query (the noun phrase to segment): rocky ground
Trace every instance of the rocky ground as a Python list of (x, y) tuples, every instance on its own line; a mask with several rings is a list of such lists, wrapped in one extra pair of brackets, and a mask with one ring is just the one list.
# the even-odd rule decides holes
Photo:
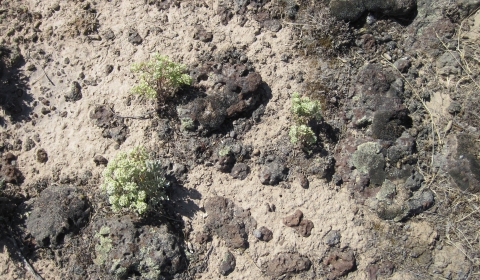
[[(307, 1), (303, 0), (189, 0), (104, 1), (0, 0), (0, 187), (0, 279), (342, 279), (478, 279), (480, 274), (479, 214), (480, 167), (479, 126), (480, 0)], [(100, 189), (102, 169), (117, 153), (143, 144), (163, 165), (170, 183), (167, 191), (170, 198), (158, 209), (141, 216), (111, 210), (105, 192)], [(185, 65), (194, 82), (163, 102), (132, 94), (131, 89), (139, 80), (130, 70), (132, 63), (147, 60), (155, 51)], [(288, 133), (293, 121), (290, 109), (290, 97), (294, 91), (321, 102), (323, 119), (311, 124), (319, 141), (307, 150), (290, 143)]]

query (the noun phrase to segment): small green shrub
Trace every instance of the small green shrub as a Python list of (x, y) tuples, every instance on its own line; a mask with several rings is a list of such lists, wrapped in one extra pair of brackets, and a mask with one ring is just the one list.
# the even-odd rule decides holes
[(295, 123), (290, 129), (289, 134), (291, 143), (295, 144), (299, 143), (303, 145), (311, 145), (317, 142), (317, 138), (312, 129), (308, 126), (308, 122), (314, 119), (319, 121), (321, 118), (321, 106), (319, 102), (310, 100), (310, 98), (306, 97), (300, 97), (298, 93), (294, 92), (291, 98), (291, 110)]
[(140, 74), (140, 83), (132, 88), (132, 92), (139, 94), (143, 94), (150, 98), (155, 98), (159, 97), (164, 99), (169, 95), (174, 93), (181, 85), (189, 85), (192, 80), (190, 76), (184, 73), (186, 68), (185, 65), (176, 63), (172, 61), (166, 56), (155, 53), (150, 60), (145, 62), (135, 63), (132, 65), (131, 70)]
[(317, 139), (314, 132), (313, 131), (309, 126), (305, 125), (292, 125), (290, 129), (289, 134), (290, 137), (290, 141), (294, 144), (298, 142), (304, 144), (312, 145), (312, 144), (316, 143)]
[(293, 115), (296, 122), (305, 124), (312, 119), (321, 120), (321, 106), (319, 102), (315, 100), (316, 101), (312, 101), (307, 97), (300, 97), (298, 92), (293, 92), (291, 99), (291, 111)]
[(157, 205), (163, 200), (167, 200), (168, 198), (165, 193), (165, 188), (166, 184), (164, 172), (158, 160), (151, 160), (143, 147), (136, 147), (128, 152), (121, 152), (112, 160), (108, 164), (102, 174), (104, 179), (102, 186), (109, 196), (109, 201), (114, 211), (124, 209), (133, 210), (141, 214), (145, 212), (149, 207)]

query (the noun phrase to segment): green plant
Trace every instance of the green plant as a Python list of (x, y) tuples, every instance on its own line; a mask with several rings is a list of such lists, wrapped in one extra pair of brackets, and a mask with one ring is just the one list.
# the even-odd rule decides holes
[(108, 164), (102, 174), (104, 179), (102, 186), (109, 196), (109, 201), (114, 211), (125, 209), (133, 210), (141, 214), (145, 212), (149, 207), (157, 205), (163, 200), (167, 200), (168, 198), (165, 193), (165, 188), (166, 184), (164, 172), (159, 161), (150, 159), (146, 150), (142, 147), (136, 147), (128, 152), (121, 152), (112, 160)]
[(292, 125), (289, 132), (290, 140), (293, 144), (299, 142), (303, 144), (307, 144), (310, 145), (316, 143), (317, 139), (314, 132), (313, 131), (309, 126), (305, 125)]
[(169, 95), (174, 93), (181, 85), (189, 85), (192, 80), (190, 76), (184, 73), (186, 68), (185, 65), (176, 63), (171, 60), (166, 56), (155, 53), (150, 60), (145, 62), (135, 63), (132, 65), (131, 70), (140, 74), (140, 83), (132, 88), (133, 93), (143, 94), (150, 98), (156, 98), (158, 97), (164, 99)]
[(321, 110), (321, 106), (319, 102), (315, 100), (313, 101), (306, 97), (300, 97), (298, 93), (294, 92), (291, 98), (291, 110), (295, 124), (291, 126), (289, 133), (290, 141), (294, 144), (299, 142), (303, 145), (311, 145), (317, 142), (317, 138), (314, 132), (308, 124), (311, 120), (320, 120), (321, 116), (320, 112)]

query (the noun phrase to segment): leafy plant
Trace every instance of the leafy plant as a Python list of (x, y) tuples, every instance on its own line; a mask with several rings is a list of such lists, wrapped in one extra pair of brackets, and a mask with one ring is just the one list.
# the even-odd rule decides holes
[(290, 141), (294, 144), (299, 142), (303, 145), (309, 145), (314, 144), (317, 140), (315, 134), (311, 128), (308, 124), (311, 120), (321, 120), (321, 106), (319, 102), (310, 100), (310, 98), (306, 97), (300, 97), (298, 93), (294, 92), (291, 98), (291, 111), (296, 125), (291, 126), (289, 133)]
[(307, 144), (310, 145), (316, 143), (317, 139), (314, 132), (313, 131), (309, 126), (305, 125), (292, 125), (289, 132), (290, 140), (291, 142), (295, 144), (295, 143), (299, 142), (303, 144)]
[(118, 211), (122, 209), (134, 210), (140, 214), (144, 213), (149, 207), (157, 205), (163, 200), (169, 200), (165, 193), (165, 188), (166, 184), (164, 172), (158, 160), (151, 160), (144, 148), (140, 146), (135, 148), (128, 152), (121, 152), (112, 160), (108, 164), (103, 173), (104, 182), (101, 187), (105, 190), (109, 196), (109, 201), (114, 211)]
[(171, 60), (166, 56), (155, 53), (150, 60), (145, 62), (135, 63), (132, 65), (131, 70), (140, 74), (140, 83), (132, 88), (133, 93), (143, 94), (150, 98), (156, 98), (158, 97), (164, 99), (169, 95), (174, 93), (181, 85), (189, 85), (192, 80), (190, 76), (184, 73), (186, 68), (185, 65), (176, 63)]

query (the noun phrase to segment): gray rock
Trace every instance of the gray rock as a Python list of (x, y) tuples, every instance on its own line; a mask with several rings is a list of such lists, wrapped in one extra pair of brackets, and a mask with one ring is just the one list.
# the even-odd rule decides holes
[(133, 29), (130, 29), (128, 33), (128, 41), (134, 45), (140, 45), (143, 41), (142, 37), (140, 35), (137, 30)]
[(115, 35), (113, 31), (109, 28), (104, 32), (103, 37), (107, 40), (111, 40), (115, 39)]
[(282, 25), (280, 21), (278, 20), (272, 19), (274, 20), (267, 20), (263, 23), (265, 27), (266, 28), (271, 31), (274, 32), (279, 32), (282, 27)]
[(266, 242), (270, 241), (273, 237), (273, 232), (264, 226), (263, 226), (258, 229), (255, 229), (253, 232), (254, 236), (258, 239)]
[(396, 185), (391, 182), (392, 181), (386, 180), (385, 180), (382, 186), (378, 192), (376, 196), (377, 199), (382, 201), (383, 200), (392, 200), (393, 198), (396, 194)]
[(90, 210), (87, 200), (80, 190), (74, 187), (62, 186), (54, 186), (48, 188), (43, 191), (34, 203), (33, 210), (28, 217), (26, 222), (28, 231), (31, 233), (40, 247), (46, 247), (51, 246), (55, 247), (61, 245), (64, 241), (65, 236), (70, 236), (77, 233), (88, 221)]
[(165, 275), (173, 275), (181, 271), (185, 268), (186, 261), (181, 249), (179, 239), (171, 233), (165, 224), (158, 227), (146, 225), (136, 227), (132, 220), (129, 216), (119, 216), (108, 219), (103, 219), (95, 222), (94, 228), (96, 233), (93, 239), (95, 243), (95, 258), (93, 261), (100, 271), (105, 271), (112, 277), (116, 279), (126, 279), (134, 276), (137, 272), (142, 279), (161, 279)]
[(234, 255), (229, 251), (227, 251), (224, 255), (223, 259), (219, 267), (219, 271), (222, 275), (226, 276), (235, 270), (236, 262)]
[(323, 239), (323, 242), (327, 245), (332, 247), (340, 243), (341, 236), (339, 231), (337, 230), (332, 230), (328, 232)]
[(288, 175), (288, 168), (282, 164), (278, 162), (274, 161), (266, 164), (264, 166), (261, 170), (259, 174), (260, 182), (265, 185), (276, 185), (281, 181), (287, 180), (286, 179)]
[(378, 143), (374, 142), (368, 142), (358, 146), (356, 151), (352, 154), (352, 161), (353, 165), (357, 168), (360, 173), (366, 173), (370, 175), (370, 183), (378, 185), (382, 185), (385, 177), (384, 169), (385, 167), (385, 160), (383, 155), (381, 152), (382, 147)]
[(64, 95), (66, 101), (69, 102), (74, 102), (80, 100), (82, 97), (81, 88), (80, 84), (76, 81), (73, 81), (70, 87), (70, 88), (69, 92)]
[(401, 72), (404, 73), (408, 72), (409, 67), (410, 69), (411, 64), (410, 60), (405, 58), (402, 58), (394, 62), (394, 66)]

